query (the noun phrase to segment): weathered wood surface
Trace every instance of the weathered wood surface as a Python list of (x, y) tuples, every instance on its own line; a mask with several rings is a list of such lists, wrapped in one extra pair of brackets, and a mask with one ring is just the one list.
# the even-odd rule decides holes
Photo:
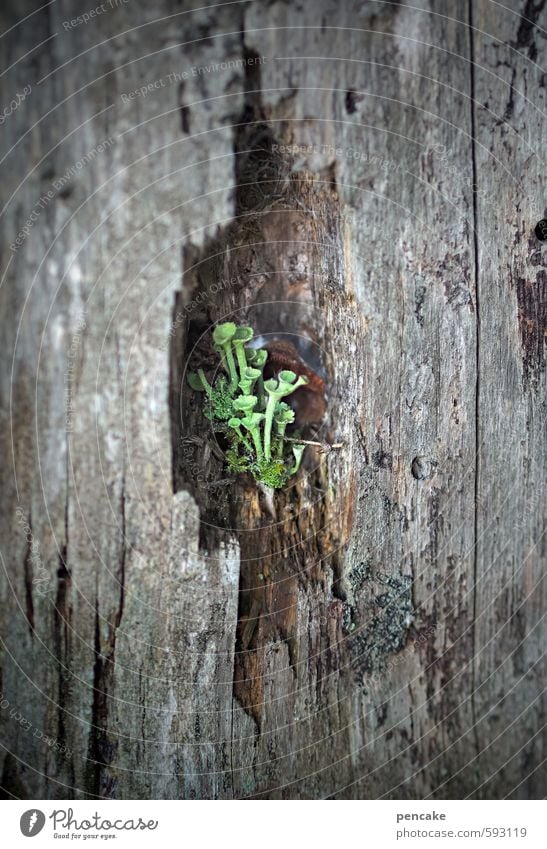
[[(68, 30), (63, 25), (88, 7), (59, 1), (32, 15), (2, 39), (2, 105), (30, 84), (32, 91), (3, 124), (1, 321), (3, 326), (2, 415), (2, 788), (7, 797), (214, 798), (542, 797), (544, 593), (546, 250), (532, 232), (544, 209), (545, 12), (543, 3), (439, 2), (236, 3), (199, 10), (165, 0), (148, 8), (129, 2)], [(190, 355), (207, 326), (231, 313), (265, 332), (308, 337), (327, 374), (330, 408), (321, 433), (346, 442), (344, 451), (308, 463), (297, 485), (270, 502), (244, 481), (216, 484), (225, 475), (183, 376)], [(3, 13), (3, 32), (35, 8), (27, 1)], [(9, 249), (34, 209), (38, 213), (21, 245)]]

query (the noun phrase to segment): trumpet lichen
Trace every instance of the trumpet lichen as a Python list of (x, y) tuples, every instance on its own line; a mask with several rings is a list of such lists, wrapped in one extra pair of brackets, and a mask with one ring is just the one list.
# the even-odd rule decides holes
[(211, 422), (215, 431), (224, 435), (228, 445), (225, 456), (229, 469), (238, 473), (249, 472), (256, 481), (277, 489), (283, 488), (299, 469), (306, 445), (286, 436), (287, 425), (294, 423), (295, 413), (283, 399), (308, 383), (308, 378), (289, 370), (280, 371), (277, 377), (264, 381), (263, 374), (268, 354), (267, 350), (246, 347), (253, 338), (253, 328), (227, 322), (217, 326), (213, 333), (213, 342), (224, 372), (210, 382), (203, 369), (188, 374), (188, 382), (191, 388), (205, 394), (205, 415)]

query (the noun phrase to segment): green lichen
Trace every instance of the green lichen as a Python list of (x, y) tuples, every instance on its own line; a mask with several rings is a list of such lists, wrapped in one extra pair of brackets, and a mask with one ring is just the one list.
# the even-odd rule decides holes
[(213, 335), (213, 341), (227, 376), (221, 374), (211, 383), (202, 369), (188, 375), (188, 382), (193, 390), (205, 393), (204, 415), (211, 421), (215, 430), (224, 434), (229, 444), (226, 454), (226, 462), (229, 470), (238, 473), (249, 472), (255, 480), (275, 489), (283, 488), (298, 471), (306, 445), (286, 439), (286, 427), (294, 422), (294, 413), (283, 399), (308, 382), (307, 378), (290, 371), (281, 371), (276, 379), (263, 381), (263, 372), (267, 357), (266, 349), (251, 349), (244, 346), (253, 339), (253, 330), (249, 327), (239, 327), (229, 322), (216, 326)]

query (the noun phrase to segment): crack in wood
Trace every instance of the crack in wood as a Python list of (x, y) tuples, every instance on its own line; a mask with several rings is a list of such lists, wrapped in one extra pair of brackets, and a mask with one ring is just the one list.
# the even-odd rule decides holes
[(32, 531), (32, 518), (29, 511), (28, 519), (27, 548), (24, 560), (24, 577), (25, 589), (26, 611), (26, 616), (31, 636), (33, 636), (35, 627), (34, 619), (33, 584), (32, 551), (33, 540)]
[(481, 351), (480, 347), (481, 321), (479, 283), (480, 279), (479, 258), (479, 243), (478, 228), (479, 224), (478, 205), (478, 188), (476, 102), (475, 55), (473, 0), (468, 1), (469, 50), (470, 58), (469, 69), (471, 141), (471, 152), (473, 185), (472, 190), (473, 238), (475, 309), (475, 324), (476, 328), (475, 341), (476, 350), (475, 355), (476, 376), (475, 381), (475, 408), (474, 413), (475, 447), (474, 500), (473, 525), (473, 569), (472, 632), (471, 695), (471, 713), (473, 721), (473, 739), (477, 757), (480, 752), (480, 744), (478, 736), (476, 699), (477, 663), (476, 651), (477, 645), (477, 591), (478, 569), (478, 506), (480, 502), (481, 483), (480, 476), (480, 419), (481, 385), (480, 363)]

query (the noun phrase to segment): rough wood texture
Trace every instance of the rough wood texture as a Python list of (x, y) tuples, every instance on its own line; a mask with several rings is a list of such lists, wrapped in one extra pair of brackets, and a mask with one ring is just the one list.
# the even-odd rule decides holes
[[(543, 214), (541, 142), (545, 138), (544, 3), (520, 0), (511, 11), (486, 0), (468, 3), (412, 2), (235, 3), (191, 12), (187, 3), (125, 4), (67, 32), (62, 24), (84, 10), (62, 0), (36, 13), (2, 40), (3, 69), (33, 50), (1, 78), (2, 104), (31, 83), (31, 94), (1, 125), (6, 167), (3, 184), (1, 316), (6, 357), (2, 375), (2, 560), (3, 641), (1, 785), (6, 796), (22, 798), (443, 798), (542, 797), (544, 595), (546, 252), (532, 230)], [(241, 478), (224, 484), (225, 472), (184, 375), (191, 357), (205, 356), (203, 333), (226, 315), (253, 323), (259, 332), (310, 340), (301, 350), (327, 377), (329, 408), (320, 434), (346, 443), (344, 450), (319, 459), (310, 452), (297, 484), (273, 500)], [(9, 248), (42, 195), (54, 189), (17, 251)], [(35, 7), (20, 2), (4, 13), (3, 32)]]

